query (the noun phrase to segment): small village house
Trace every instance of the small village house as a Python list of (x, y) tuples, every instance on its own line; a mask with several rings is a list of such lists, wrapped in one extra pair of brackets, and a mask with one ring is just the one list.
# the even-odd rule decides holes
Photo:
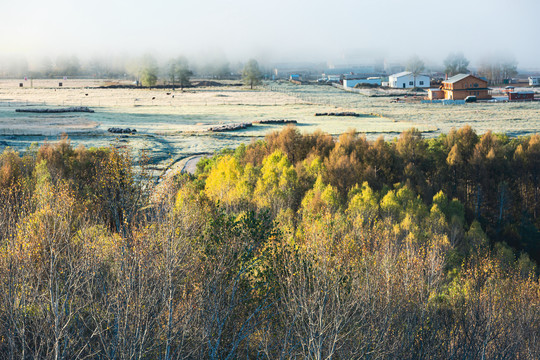
[(533, 101), (534, 99), (534, 92), (532, 91), (511, 91), (513, 92), (508, 92), (508, 100), (511, 101)]
[(368, 77), (368, 78), (357, 76), (359, 75), (345, 75), (343, 79), (343, 86), (346, 87), (353, 88), (358, 84), (382, 85), (381, 84), (381, 78), (379, 77)]
[(444, 99), (445, 95), (443, 90), (442, 89), (434, 88), (430, 88), (432, 89), (428, 89), (428, 94), (427, 98), (430, 100), (435, 100)]
[(540, 77), (536, 76), (533, 76), (528, 78), (530, 87), (531, 86), (540, 86)]
[(389, 86), (393, 88), (412, 88), (416, 87), (423, 88), (429, 88), (430, 84), (430, 77), (426, 75), (419, 75), (415, 76), (409, 71), (397, 73), (389, 76)]
[(442, 82), (441, 88), (444, 92), (444, 99), (455, 100), (462, 100), (469, 96), (475, 96), (479, 99), (491, 99), (489, 92), (490, 89), (487, 86), (487, 81), (481, 79), (475, 76), (468, 74), (458, 74)]
[[(340, 83), (341, 81), (341, 75), (327, 75), (327, 82), (334, 83)], [(323, 75), (324, 77), (324, 74)]]

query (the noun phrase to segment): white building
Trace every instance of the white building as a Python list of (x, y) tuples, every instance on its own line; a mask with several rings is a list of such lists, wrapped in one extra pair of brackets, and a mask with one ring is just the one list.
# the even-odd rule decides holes
[(425, 88), (430, 88), (430, 77), (426, 75), (418, 75), (415, 78), (411, 72), (406, 71), (395, 74), (389, 76), (389, 86), (395, 88), (412, 88), (416, 87)]
[(540, 77), (531, 77), (527, 78), (529, 79), (529, 85), (532, 86), (540, 86)]
[(323, 78), (326, 77), (328, 83), (329, 82), (339, 83), (341, 79), (341, 75), (327, 75), (323, 74)]
[(377, 77), (370, 77), (372, 78), (356, 79), (351, 79), (345, 78), (343, 81), (343, 86), (346, 87), (353, 88), (358, 84), (362, 84), (381, 85), (381, 78)]

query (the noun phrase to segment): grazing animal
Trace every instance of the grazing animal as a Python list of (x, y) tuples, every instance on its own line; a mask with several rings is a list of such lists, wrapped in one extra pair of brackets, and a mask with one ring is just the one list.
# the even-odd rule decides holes
[(88, 93), (86, 93), (85, 96), (88, 96)]
[(167, 92), (166, 95), (171, 95), (171, 93), (169, 92)]
[(156, 99), (154, 98), (156, 97), (152, 97), (152, 100)]
[(172, 95), (172, 98), (174, 98), (174, 95)]

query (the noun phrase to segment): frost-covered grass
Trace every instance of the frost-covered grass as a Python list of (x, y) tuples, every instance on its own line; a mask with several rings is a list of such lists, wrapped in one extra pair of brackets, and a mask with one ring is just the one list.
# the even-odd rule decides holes
[(469, 124), (479, 133), (483, 133), (489, 130), (507, 133), (514, 136), (540, 132), (540, 102), (486, 103), (481, 102), (462, 105), (421, 104), (419, 96), (416, 101), (410, 98), (404, 103), (391, 103), (392, 97), (373, 97), (352, 93), (326, 86), (307, 86), (303, 87), (290, 84), (281, 84), (273, 87), (278, 90), (286, 92), (293, 92), (302, 98), (307, 98), (313, 101), (330, 101), (339, 106), (346, 106), (355, 111), (362, 113), (378, 113), (389, 119), (393, 119), (398, 123), (406, 122), (413, 123), (421, 129), (428, 127), (435, 127), (436, 131), (426, 136), (435, 136), (441, 132), (447, 133), (452, 127), (459, 127)]
[[(321, 92), (328, 97), (319, 101), (304, 98), (301, 92), (295, 93), (295, 89), (288, 91), (269, 91), (268, 86), (255, 91), (234, 87), (204, 88), (190, 89), (183, 92), (160, 89), (108, 89), (84, 88), (79, 80), (76, 84), (80, 87), (70, 87), (69, 80), (65, 81), (63, 88), (54, 87), (58, 81), (49, 80), (49, 84), (42, 80), (42, 86), (33, 88), (21, 88), (10, 86), (14, 81), (0, 83), (0, 103), (3, 118), (16, 116), (7, 107), (28, 106), (88, 106), (96, 110), (95, 114), (87, 117), (91, 120), (96, 120), (105, 126), (129, 125), (151, 132), (202, 131), (211, 124), (233, 122), (248, 122), (265, 119), (295, 119), (304, 130), (311, 131), (317, 128), (333, 134), (339, 134), (352, 126), (366, 132), (379, 132), (400, 131), (416, 124), (406, 121), (398, 125), (391, 119), (376, 117), (347, 118), (341, 117), (314, 117), (315, 112), (342, 111), (352, 110), (348, 103), (341, 101), (343, 96), (347, 97), (348, 93), (342, 93), (327, 87), (314, 89), (333, 90), (333, 93)], [(242, 136), (257, 136), (274, 127), (268, 125), (255, 127)], [(95, 81), (89, 81), (88, 86), (96, 86), (100, 84)], [(434, 130), (431, 125), (423, 130)]]
[[(126, 145), (135, 150), (147, 149), (156, 163), (197, 153), (214, 151), (226, 147), (233, 147), (262, 137), (270, 131), (281, 129), (280, 125), (256, 125), (245, 130), (215, 134), (203, 132), (210, 125), (268, 119), (282, 119), (297, 120), (300, 131), (311, 132), (317, 129), (337, 135), (351, 128), (367, 133), (368, 138), (374, 138), (382, 134), (388, 139), (411, 127), (417, 127), (429, 137), (468, 124), (480, 133), (490, 130), (517, 135), (533, 133), (540, 130), (540, 103), (482, 103), (459, 106), (445, 106), (438, 104), (422, 104), (418, 102), (392, 103), (389, 97), (372, 97), (348, 92), (328, 86), (300, 86), (285, 82), (268, 84), (254, 91), (239, 87), (223, 87), (188, 89), (184, 92), (161, 89), (100, 89), (101, 80), (34, 80), (32, 89), (28, 80), (23, 88), (18, 87), (19, 80), (0, 80), (0, 150), (7, 145), (22, 148), (28, 146), (30, 142), (56, 138), (62, 131), (68, 132), (73, 142), (89, 146)], [(49, 107), (64, 106), (87, 106), (97, 111), (92, 114), (84, 113), (33, 115), (15, 113), (14, 109), (23, 106)], [(136, 128), (138, 132), (135, 136), (120, 137), (107, 133), (106, 128), (114, 126)], [(366, 115), (361, 117), (316, 117), (314, 113), (352, 111)], [(63, 87), (58, 87), (58, 81), (63, 81)], [(42, 136), (20, 136), (38, 134)]]

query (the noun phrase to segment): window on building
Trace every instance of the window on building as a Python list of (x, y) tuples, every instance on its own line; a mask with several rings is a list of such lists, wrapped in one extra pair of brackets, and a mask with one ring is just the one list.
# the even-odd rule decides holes
[(424, 81), (419, 81), (419, 85), (424, 85)]
[(479, 86), (478, 83), (474, 83), (474, 87), (478, 87)]
[(412, 80), (411, 82), (410, 80), (409, 85), (413, 85), (414, 84)]

